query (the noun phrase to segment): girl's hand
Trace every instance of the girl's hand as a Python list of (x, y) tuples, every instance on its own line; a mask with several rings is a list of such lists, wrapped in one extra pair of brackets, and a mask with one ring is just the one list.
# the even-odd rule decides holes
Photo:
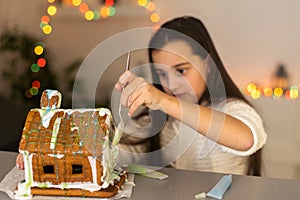
[(129, 109), (129, 116), (132, 116), (137, 109), (138, 108), (143, 105), (144, 106), (148, 107), (149, 109), (156, 110), (160, 109), (163, 110), (161, 103), (162, 98), (166, 98), (165, 97), (166, 94), (162, 92), (149, 83), (144, 79), (140, 77), (135, 76), (134, 74), (129, 71), (127, 71), (121, 75), (118, 82), (115, 85), (115, 87), (118, 91), (122, 92), (120, 102), (123, 106), (127, 106)]
[(16, 165), (18, 168), (23, 170), (24, 169), (24, 165), (23, 156), (21, 153), (19, 153), (16, 159)]

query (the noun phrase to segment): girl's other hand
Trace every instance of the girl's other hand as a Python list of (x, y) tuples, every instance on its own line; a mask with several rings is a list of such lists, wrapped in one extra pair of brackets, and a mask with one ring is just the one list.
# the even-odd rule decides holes
[(24, 165), (23, 156), (21, 153), (19, 153), (16, 159), (16, 165), (18, 168), (23, 170), (24, 169)]

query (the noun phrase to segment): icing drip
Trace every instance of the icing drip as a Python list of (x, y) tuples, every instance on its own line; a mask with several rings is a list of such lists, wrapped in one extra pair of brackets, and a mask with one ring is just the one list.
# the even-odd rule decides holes
[(21, 154), (22, 152), (24, 162), (24, 166), (25, 170), (24, 169), (25, 176), (25, 180), (27, 181), (18, 184), (18, 190), (16, 193), (16, 197), (18, 197), (24, 199), (31, 199), (32, 196), (31, 191), (31, 186), (33, 182), (32, 167), (31, 162), (32, 164), (32, 158), (33, 154), (29, 154), (29, 152), (27, 151), (20, 151)]
[(56, 118), (55, 123), (54, 121), (52, 136), (51, 138), (50, 149), (54, 149), (56, 144), (57, 136), (59, 132), (60, 122), (61, 124), (61, 118), (57, 117), (59, 118)]
[(93, 183), (98, 186), (99, 186), (96, 190), (100, 190), (101, 188), (101, 186), (98, 185), (97, 180), (97, 173), (96, 162), (96, 158), (94, 158), (91, 156), (88, 157), (92, 171)]
[(55, 110), (47, 109), (36, 109), (39, 111), (42, 122), (42, 124), (45, 128), (49, 128), (48, 127), (50, 123), (50, 121), (55, 113)]
[(103, 168), (103, 177), (102, 175), (101, 180), (103, 183), (102, 187), (105, 188), (107, 188), (111, 183), (113, 186), (114, 180), (119, 179), (119, 176), (114, 170), (116, 166), (118, 151), (117, 147), (115, 145), (111, 145), (108, 143), (110, 143), (108, 135), (107, 136), (106, 134), (105, 139), (103, 146), (102, 162)]

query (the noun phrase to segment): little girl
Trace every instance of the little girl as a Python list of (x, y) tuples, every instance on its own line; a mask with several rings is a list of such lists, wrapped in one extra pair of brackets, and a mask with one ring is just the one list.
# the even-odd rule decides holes
[[(206, 29), (202, 22), (194, 17), (183, 16), (164, 23), (151, 39), (149, 46), (149, 57), (153, 80), (152, 84), (128, 71), (121, 75), (115, 87), (121, 94), (121, 104), (129, 108), (128, 115), (133, 117), (139, 107), (145, 106), (152, 112), (164, 112), (167, 116), (166, 122), (159, 132), (148, 138), (137, 137), (133, 134), (124, 134), (119, 147), (127, 152), (131, 153), (132, 157), (128, 158), (129, 153), (122, 157), (130, 163), (135, 162), (139, 163), (138, 155), (146, 155), (153, 152), (160, 152), (162, 157), (159, 162), (167, 161), (166, 165), (181, 169), (196, 170), (226, 173), (260, 175), (260, 150), (266, 142), (267, 135), (264, 130), (262, 119), (240, 92), (226, 71), (222, 62)], [(150, 156), (150, 161), (142, 164), (154, 164)], [(142, 135), (143, 129), (137, 130)]]

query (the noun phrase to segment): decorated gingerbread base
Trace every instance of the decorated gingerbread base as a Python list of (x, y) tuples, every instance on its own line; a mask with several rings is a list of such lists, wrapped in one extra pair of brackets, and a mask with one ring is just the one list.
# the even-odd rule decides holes
[(91, 192), (87, 190), (77, 189), (67, 189), (61, 190), (63, 189), (49, 188), (39, 188), (35, 187), (31, 188), (31, 191), (32, 195), (54, 196), (76, 197), (94, 197), (109, 198), (117, 194), (117, 193), (121, 187), (124, 183), (126, 179), (127, 174), (123, 175), (122, 175), (119, 181), (119, 182), (114, 185), (110, 185), (108, 188), (100, 190), (100, 191)]

